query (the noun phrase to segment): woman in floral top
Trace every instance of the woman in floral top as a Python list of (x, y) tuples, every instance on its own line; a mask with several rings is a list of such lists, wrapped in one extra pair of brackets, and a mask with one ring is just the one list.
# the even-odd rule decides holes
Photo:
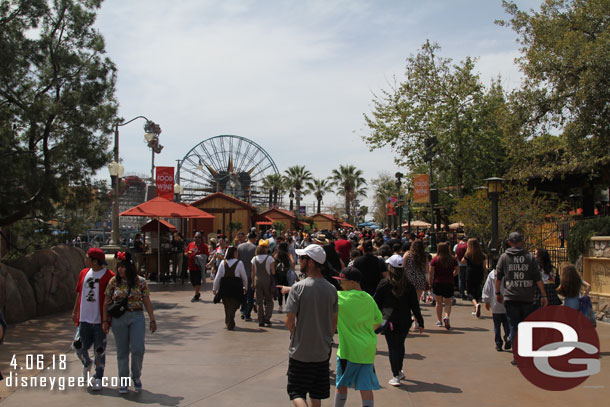
[(135, 265), (129, 253), (118, 252), (115, 257), (117, 261), (117, 273), (109, 282), (106, 289), (106, 298), (104, 306), (102, 330), (108, 334), (110, 322), (108, 311), (108, 306), (114, 302), (118, 302), (124, 299), (129, 294), (127, 311), (120, 317), (112, 319), (112, 329), (116, 345), (118, 371), (121, 378), (121, 385), (118, 392), (125, 395), (128, 391), (124, 379), (129, 377), (129, 356), (131, 352), (131, 377), (136, 393), (142, 389), (142, 383), (140, 379), (145, 348), (144, 342), (145, 334), (145, 318), (143, 312), (144, 308), (150, 317), (150, 330), (153, 334), (157, 328), (151, 302), (149, 289), (144, 278), (138, 276)]

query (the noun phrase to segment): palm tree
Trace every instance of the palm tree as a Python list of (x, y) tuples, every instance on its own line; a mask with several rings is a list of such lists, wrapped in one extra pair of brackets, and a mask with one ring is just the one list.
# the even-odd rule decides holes
[(352, 222), (351, 207), (351, 203), (360, 195), (364, 195), (366, 191), (365, 184), (366, 186), (366, 181), (362, 176), (362, 170), (356, 169), (356, 167), (352, 165), (340, 165), (338, 169), (333, 169), (331, 177), (329, 178), (331, 185), (337, 187), (337, 194), (345, 196), (345, 209), (348, 216), (348, 220)]
[(272, 175), (268, 175), (268, 176), (262, 179), (262, 186), (263, 190), (268, 191), (269, 195), (268, 200), (268, 207), (272, 207), (273, 197), (273, 190)]
[(279, 174), (272, 174), (267, 177), (269, 180), (271, 184), (273, 193), (273, 206), (278, 206), (278, 195), (282, 192), (283, 192), (285, 187), (283, 177)]
[[(296, 197), (296, 201), (297, 209), (300, 209), (301, 195), (306, 192), (302, 190), (304, 186), (307, 181), (311, 180), (312, 176), (311, 172), (305, 169), (305, 166), (294, 165), (296, 166), (289, 167), (285, 172), (285, 178), (289, 186), (290, 190), (294, 189)], [(292, 204), (292, 198), (291, 200), (291, 206), (290, 210), (293, 211)]]
[(326, 179), (318, 179), (312, 178), (312, 180), (307, 182), (307, 187), (314, 195), (317, 201), (317, 213), (321, 213), (321, 202), (325, 193), (330, 191), (330, 182)]

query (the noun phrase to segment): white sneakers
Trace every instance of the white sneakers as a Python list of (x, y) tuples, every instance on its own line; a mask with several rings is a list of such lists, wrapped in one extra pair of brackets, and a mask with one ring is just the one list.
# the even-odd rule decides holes
[(94, 391), (100, 391), (102, 388), (102, 380), (99, 378), (95, 378), (93, 384), (91, 388)]
[(401, 385), (400, 380), (398, 377), (392, 377), (394, 378), (390, 379), (388, 383), (393, 386), (395, 387), (399, 387)]
[(398, 376), (396, 376), (389, 380), (388, 384), (389, 384), (395, 387), (399, 387), (401, 384), (401, 382), (400, 381), (405, 379), (405, 376), (404, 371), (401, 370)]

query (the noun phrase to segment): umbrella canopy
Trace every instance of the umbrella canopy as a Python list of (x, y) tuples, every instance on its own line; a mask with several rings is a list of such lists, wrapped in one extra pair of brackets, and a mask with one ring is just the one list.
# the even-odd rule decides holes
[[(418, 220), (410, 221), (411, 227), (420, 228), (427, 228), (431, 226), (431, 224), (423, 221)], [(404, 227), (408, 227), (408, 222), (401, 225)]]
[[(144, 232), (156, 232), (160, 230), (164, 232), (173, 232), (177, 230), (175, 226), (163, 220), (154, 219), (142, 226), (141, 231)], [(160, 225), (157, 224), (160, 223)]]
[(209, 219), (214, 219), (214, 216), (206, 212), (185, 203), (177, 203), (161, 197), (157, 197), (120, 213), (120, 216), (135, 216), (159, 218), (186, 218)]
[(456, 222), (458, 223), (453, 223), (449, 225), (449, 229), (454, 230), (456, 230), (464, 227), (464, 224), (460, 222)]

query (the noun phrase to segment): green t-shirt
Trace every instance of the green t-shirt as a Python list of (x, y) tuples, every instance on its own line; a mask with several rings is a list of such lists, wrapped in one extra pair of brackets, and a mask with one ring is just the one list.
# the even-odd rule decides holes
[(348, 291), (338, 291), (338, 323), (339, 345), (337, 354), (341, 359), (345, 359), (353, 363), (368, 364), (373, 364), (375, 359), (377, 339), (373, 326), (382, 323), (382, 315), (377, 305), (371, 296), (367, 293), (363, 291), (353, 290)]

